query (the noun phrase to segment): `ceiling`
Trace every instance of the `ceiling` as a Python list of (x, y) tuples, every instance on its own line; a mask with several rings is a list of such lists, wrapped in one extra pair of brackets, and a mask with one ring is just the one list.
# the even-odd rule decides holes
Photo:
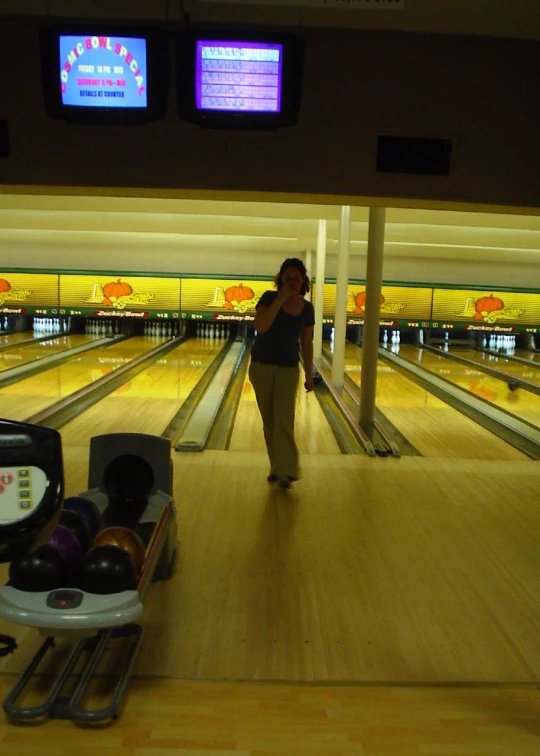
[[(143, 196), (86, 196), (84, 187), (74, 195), (8, 193), (0, 188), (0, 244), (19, 245), (36, 244), (50, 246), (122, 248), (142, 244), (178, 251), (183, 248), (242, 253), (274, 253), (286, 256), (317, 248), (319, 219), (327, 220), (327, 249), (330, 254), (338, 251), (340, 205), (213, 199), (186, 199), (177, 197)], [(540, 262), (540, 209), (538, 215), (498, 214), (488, 212), (390, 207), (386, 211), (385, 255), (481, 260), (532, 264)], [(366, 206), (351, 207), (351, 254), (366, 254), (369, 210)]]
[(133, 19), (184, 24), (188, 18), (191, 23), (215, 23), (219, 22), (265, 24), (295, 27), (382, 29), (396, 31), (476, 35), (524, 39), (540, 39), (540, 2), (536, 0), (84, 0), (0, 0), (0, 15), (82, 18), (121, 19)]
[[(195, 198), (167, 197), (158, 191), (149, 196), (100, 196), (82, 188), (62, 197), (39, 189), (26, 190), (0, 186), (0, 243), (27, 245), (31, 243), (78, 246), (93, 245), (125, 247), (141, 241), (178, 250), (179, 246), (250, 253), (274, 252), (285, 256), (316, 248), (318, 219), (327, 219), (328, 252), (337, 252), (339, 233), (339, 206), (335, 197), (316, 205), (299, 200), (278, 202), (207, 198), (203, 191)], [(309, 27), (346, 27), (434, 33), (469, 34), (540, 40), (540, 0), (402, 0), (401, 10), (387, 10), (373, 9), (375, 0), (367, 10), (365, 0), (171, 0), (0, 0), (0, 15), (142, 19), (183, 24), (188, 13), (191, 23), (224, 21)], [(468, 210), (390, 207), (386, 214), (385, 255), (532, 263), (540, 263), (540, 214), (490, 212), (491, 208)], [(360, 206), (351, 208), (351, 254), (365, 254), (367, 247), (368, 207)]]

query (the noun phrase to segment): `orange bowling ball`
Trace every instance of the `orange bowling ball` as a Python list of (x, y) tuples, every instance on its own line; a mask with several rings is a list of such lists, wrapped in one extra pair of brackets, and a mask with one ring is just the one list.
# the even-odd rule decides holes
[(100, 531), (92, 543), (92, 547), (101, 546), (115, 546), (121, 548), (129, 554), (135, 564), (138, 574), (141, 570), (145, 561), (145, 548), (141, 538), (136, 532), (128, 528), (117, 526), (111, 526)]

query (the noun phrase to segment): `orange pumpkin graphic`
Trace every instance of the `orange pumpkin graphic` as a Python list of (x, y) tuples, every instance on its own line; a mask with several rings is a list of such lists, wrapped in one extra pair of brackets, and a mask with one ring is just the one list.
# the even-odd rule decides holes
[(0, 292), (7, 292), (11, 290), (11, 286), (9, 282), (5, 279), (0, 278)]
[(483, 321), (484, 317), (483, 313), (491, 313), (491, 312), (503, 310), (505, 307), (503, 300), (497, 297), (494, 297), (493, 293), (487, 297), (483, 297), (477, 300), (475, 304), (475, 310), (474, 319)]
[[(364, 290), (356, 295), (355, 300), (355, 307), (354, 312), (357, 314), (364, 314), (365, 303), (366, 299), (366, 291)], [(380, 300), (381, 305), (385, 302), (385, 296), (381, 293)]]
[(232, 302), (241, 302), (241, 301), (253, 299), (254, 293), (251, 288), (240, 283), (238, 286), (231, 286), (224, 292), (225, 300), (224, 308), (232, 310), (233, 306)]
[(130, 296), (133, 292), (132, 287), (119, 279), (115, 282), (110, 282), (103, 287), (103, 291), (104, 297), (102, 301), (103, 305), (112, 305), (112, 299), (117, 300), (123, 296)]

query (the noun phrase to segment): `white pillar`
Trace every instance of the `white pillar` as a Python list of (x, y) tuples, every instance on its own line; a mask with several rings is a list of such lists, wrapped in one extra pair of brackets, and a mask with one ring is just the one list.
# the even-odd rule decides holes
[[(312, 250), (308, 249), (305, 253), (305, 265), (307, 272), (308, 277), (311, 283), (312, 275)], [(305, 297), (308, 301), (312, 301), (312, 293), (310, 287), (310, 292), (306, 293)]]
[(326, 220), (319, 220), (318, 229), (317, 254), (316, 263), (316, 278), (315, 317), (314, 342), (314, 359), (320, 359), (322, 355), (323, 310), (324, 291), (326, 256), (326, 249), (327, 231)]
[(340, 212), (339, 235), (339, 246), (338, 257), (336, 298), (334, 324), (334, 343), (332, 367), (332, 383), (334, 387), (341, 388), (344, 383), (345, 343), (346, 333), (348, 278), (350, 243), (350, 206), (342, 206)]
[(359, 417), (360, 423), (367, 433), (374, 422), (375, 410), (377, 367), (380, 326), (380, 301), (382, 281), (384, 243), (385, 229), (385, 208), (377, 208), (371, 207), (369, 213), (366, 283), (365, 318), (363, 332), (361, 382)]

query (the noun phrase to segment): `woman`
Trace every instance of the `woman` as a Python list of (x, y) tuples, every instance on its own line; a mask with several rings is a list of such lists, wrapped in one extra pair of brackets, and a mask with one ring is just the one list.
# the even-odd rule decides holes
[(300, 478), (298, 454), (294, 436), (295, 406), (300, 373), (299, 364), (301, 350), (305, 375), (305, 388), (308, 392), (313, 390), (313, 342), (314, 310), (312, 304), (303, 298), (310, 287), (304, 264), (300, 259), (290, 258), (284, 261), (275, 279), (276, 292), (266, 291), (258, 301), (254, 323), (257, 334), (251, 352), (249, 377), (254, 389), (263, 424), (264, 435), (270, 462), (269, 482), (276, 482), (283, 488), (290, 488), (292, 482)]

